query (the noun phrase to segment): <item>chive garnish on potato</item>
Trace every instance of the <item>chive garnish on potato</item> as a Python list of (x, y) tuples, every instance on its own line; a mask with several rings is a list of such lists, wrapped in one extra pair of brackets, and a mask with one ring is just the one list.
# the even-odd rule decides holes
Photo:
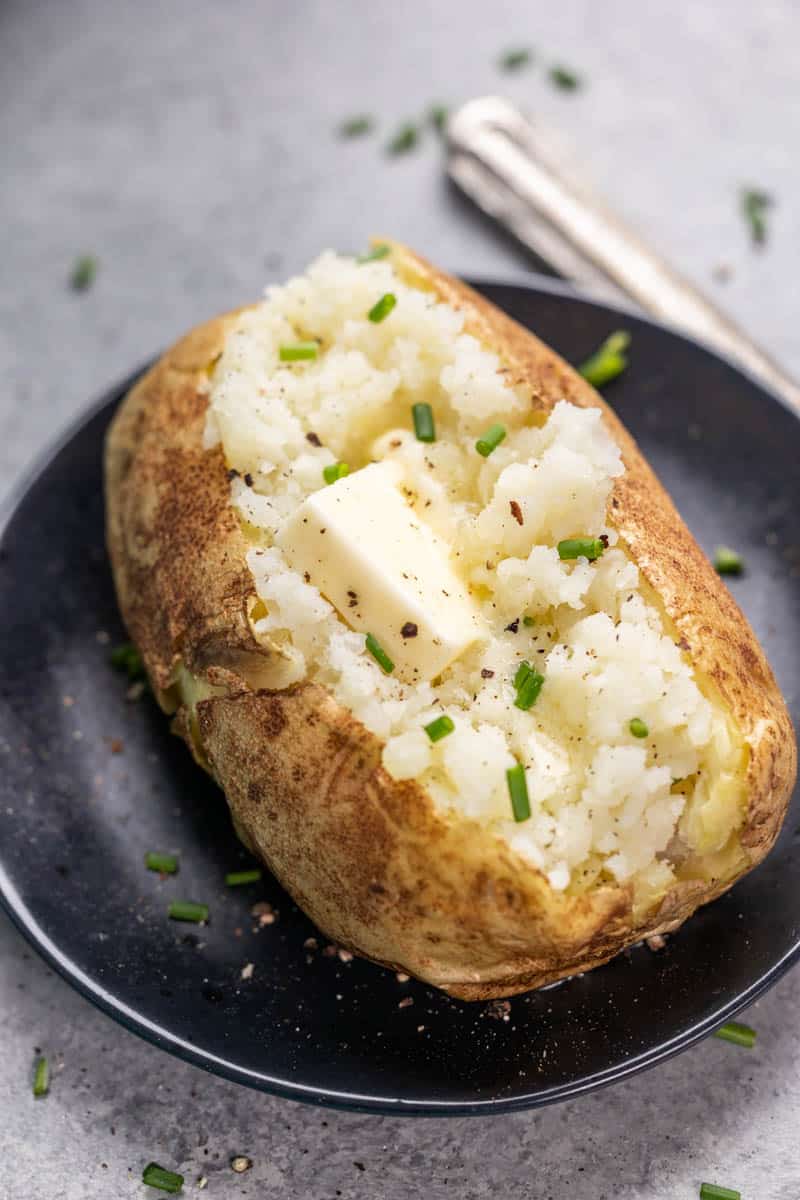
[(580, 557), (585, 557), (592, 562), (601, 556), (605, 547), (604, 541), (600, 538), (593, 538), (586, 537), (582, 538), (566, 539), (559, 542), (557, 548), (560, 560), (574, 560)]
[(319, 346), (317, 342), (311, 341), (302, 341), (296, 343), (281, 345), (279, 348), (279, 358), (281, 362), (313, 361), (317, 359), (319, 350)]
[(646, 738), (649, 734), (649, 728), (645, 722), (639, 717), (633, 717), (629, 723), (629, 729), (632, 735), (637, 738)]
[(367, 650), (386, 674), (391, 674), (394, 670), (394, 663), (388, 655), (383, 649), (373, 634), (369, 633), (366, 635), (365, 644)]
[(425, 443), (433, 443), (436, 439), (433, 413), (430, 403), (415, 403), (412, 407), (412, 415), (416, 439)]
[(349, 465), (345, 462), (339, 462), (327, 465), (323, 469), (323, 476), (325, 483), (329, 485), (334, 483), (338, 480), (347, 476), (350, 470)]
[(517, 692), (514, 702), (515, 706), (523, 711), (528, 711), (533, 705), (538, 697), (544, 682), (544, 676), (527, 662), (523, 660), (520, 664), (514, 676), (514, 686)]
[(443, 715), (424, 726), (424, 730), (432, 743), (437, 742), (454, 731), (455, 725), (452, 719), (448, 715)]
[(395, 307), (397, 302), (396, 297), (393, 293), (387, 293), (382, 296), (368, 312), (368, 319), (373, 323), (381, 323), (386, 319)]
[(477, 452), (483, 457), (488, 457), (505, 438), (507, 432), (505, 428), (502, 424), (494, 424), (485, 432), (481, 438), (476, 441), (475, 446)]
[(521, 822), (530, 818), (531, 810), (524, 767), (520, 762), (506, 771), (506, 777), (513, 815), (516, 822)]

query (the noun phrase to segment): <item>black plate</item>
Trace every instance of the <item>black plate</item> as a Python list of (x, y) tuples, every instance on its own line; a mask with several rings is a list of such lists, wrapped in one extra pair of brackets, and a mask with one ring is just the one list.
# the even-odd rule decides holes
[[(0, 893), (14, 921), (51, 964), (97, 1005), (149, 1040), (223, 1076), (290, 1097), (363, 1109), (431, 1114), (493, 1112), (551, 1102), (619, 1079), (692, 1044), (774, 982), (799, 954), (800, 872), (797, 812), (791, 813), (779, 845), (762, 867), (696, 917), (657, 954), (641, 946), (582, 978), (511, 1001), (507, 1014), (490, 1005), (464, 1005), (367, 963), (305, 950), (314, 929), (271, 878), (253, 889), (225, 889), (223, 874), (246, 863), (219, 793), (194, 765), (150, 700), (126, 701), (126, 683), (108, 667), (109, 645), (123, 639), (104, 550), (100, 463), (104, 432), (128, 381), (115, 390), (68, 436), (31, 479), (3, 533), (0, 567), (0, 755)], [(544, 282), (536, 287), (485, 283), (481, 290), (575, 362), (621, 323), (633, 333), (632, 366), (607, 394), (672, 492), (703, 546), (729, 541), (746, 556), (749, 571), (731, 586), (766, 646), (785, 693), (797, 707), (800, 634), (798, 531), (800, 527), (800, 421), (760, 387), (698, 345), (639, 318), (620, 314)], [(207, 901), (212, 911), (209, 927), (177, 925), (164, 916), (171, 897)], [(164, 881), (142, 867), (149, 849), (181, 851), (181, 875)], [(264, 897), (280, 911), (278, 920), (254, 933), (250, 907)], [(247, 962), (256, 964), (253, 979), (243, 983), (239, 973)]]

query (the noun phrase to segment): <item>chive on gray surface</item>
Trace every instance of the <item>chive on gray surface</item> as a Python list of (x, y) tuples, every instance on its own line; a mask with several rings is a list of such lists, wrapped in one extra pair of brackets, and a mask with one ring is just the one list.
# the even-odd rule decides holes
[[(309, 0), (303, 7), (210, 2), (7, 0), (0, 7), (0, 210), (4, 269), (0, 278), (0, 493), (12, 488), (44, 444), (93, 397), (195, 322), (256, 295), (264, 282), (301, 268), (323, 245), (358, 250), (372, 232), (395, 234), (457, 269), (496, 277), (520, 270), (524, 261), (449, 191), (442, 180), (440, 142), (426, 119), (429, 108), (497, 90), (523, 103), (559, 132), (565, 152), (618, 210), (796, 374), (800, 374), (795, 259), (800, 236), (800, 166), (791, 147), (800, 112), (795, 76), (800, 17), (791, 0), (761, 6), (700, 0), (685, 9), (573, 0), (533, 10), (521, 0), (448, 0), (377, 5)], [(791, 974), (742, 1018), (759, 1033), (752, 1050), (717, 1038), (617, 1088), (553, 1109), (483, 1120), (407, 1120), (328, 1112), (252, 1093), (175, 1061), (110, 1022), (53, 975), (0, 916), (0, 1147), (4, 1152), (2, 1195), (12, 1200), (98, 1200), (159, 1195), (140, 1182), (150, 1161), (185, 1176), (184, 1195), (247, 1196), (392, 1200), (422, 1187), (431, 1200), (457, 1195), (482, 1200), (500, 1188), (530, 1200), (692, 1200), (707, 1179), (751, 1197), (794, 1200), (800, 1192), (800, 1160), (792, 1117), (800, 1104), (800, 1051), (795, 1031), (800, 1003), (800, 975)], [(766, 244), (754, 247), (740, 209), (746, 186), (771, 196)], [(581, 78), (581, 90), (566, 94), (548, 83), (547, 70), (561, 61)], [(348, 140), (338, 136), (341, 123), (368, 108), (375, 129)], [(502, 54), (529, 45), (534, 53), (522, 69), (500, 71)], [(87, 285), (76, 291), (70, 276), (81, 257), (97, 259)], [(34, 1099), (34, 1071), (40, 1056), (49, 1062), (49, 1093)], [(254, 1161), (243, 1175), (230, 1166), (241, 1155)], [(385, 147), (406, 129), (400, 154)]]

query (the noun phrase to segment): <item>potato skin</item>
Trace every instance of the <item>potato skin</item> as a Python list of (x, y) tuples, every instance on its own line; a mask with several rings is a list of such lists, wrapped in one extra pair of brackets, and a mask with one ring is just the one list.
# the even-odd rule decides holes
[[(719, 895), (765, 856), (777, 836), (796, 777), (796, 746), (790, 720), (763, 652), (737, 605), (689, 533), (629, 434), (592, 388), (550, 349), (464, 285), (397, 244), (392, 258), (402, 277), (464, 311), (467, 329), (503, 356), (514, 380), (530, 390), (532, 408), (548, 412), (559, 399), (602, 409), (607, 426), (622, 448), (626, 471), (615, 483), (610, 518), (672, 623), (681, 647), (712, 684), (749, 746), (746, 780), (749, 803), (738, 856), (718, 878), (678, 881), (653, 910), (634, 919), (631, 885), (605, 884), (576, 897), (552, 891), (544, 878), (501, 841), (470, 820), (448, 820), (415, 781), (394, 781), (381, 766), (382, 743), (320, 686), (308, 682), (275, 692), (261, 686), (270, 651), (253, 638), (246, 615), (255, 588), (245, 562), (247, 543), (229, 499), (229, 483), (221, 449), (203, 450), (209, 366), (221, 351), (231, 316), (216, 319), (188, 334), (133, 388), (114, 419), (107, 441), (106, 468), (108, 542), (122, 616), (144, 659), (160, 704), (175, 715), (174, 727), (225, 791), (238, 833), (329, 938), (361, 955), (417, 976), (464, 1000), (510, 996), (598, 965), (647, 935), (674, 929), (698, 907)], [(173, 685), (180, 666), (219, 689), (219, 694), (198, 703), (194, 722)]]

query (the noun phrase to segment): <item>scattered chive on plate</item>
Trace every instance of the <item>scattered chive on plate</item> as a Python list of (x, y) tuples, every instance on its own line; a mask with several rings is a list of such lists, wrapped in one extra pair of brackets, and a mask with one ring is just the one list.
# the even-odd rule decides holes
[(600, 388), (619, 376), (628, 367), (628, 360), (625, 352), (630, 344), (630, 335), (625, 331), (616, 331), (610, 335), (592, 355), (577, 367), (578, 372), (595, 388)]
[(148, 870), (164, 874), (173, 874), (177, 873), (179, 865), (177, 857), (173, 855), (154, 852), (149, 852), (145, 854), (145, 865)]
[(225, 882), (226, 886), (233, 887), (249, 885), (255, 883), (260, 882), (262, 878), (262, 871), (258, 868), (226, 873)]
[(34, 1097), (39, 1098), (43, 1097), (48, 1094), (50, 1077), (48, 1060), (43, 1056), (41, 1056), (36, 1061), (34, 1074), (33, 1089), (32, 1087)]
[(207, 921), (209, 916), (209, 909), (207, 905), (192, 902), (172, 901), (168, 908), (168, 915), (171, 919), (184, 922), (203, 923)]
[(148, 1186), (168, 1193), (175, 1194), (181, 1191), (184, 1181), (184, 1176), (164, 1168), (154, 1162), (150, 1162), (144, 1169), (142, 1175), (142, 1182)]
[(746, 1048), (752, 1048), (756, 1042), (757, 1033), (753, 1028), (738, 1022), (733, 1021), (725, 1024), (714, 1032), (714, 1036)]

